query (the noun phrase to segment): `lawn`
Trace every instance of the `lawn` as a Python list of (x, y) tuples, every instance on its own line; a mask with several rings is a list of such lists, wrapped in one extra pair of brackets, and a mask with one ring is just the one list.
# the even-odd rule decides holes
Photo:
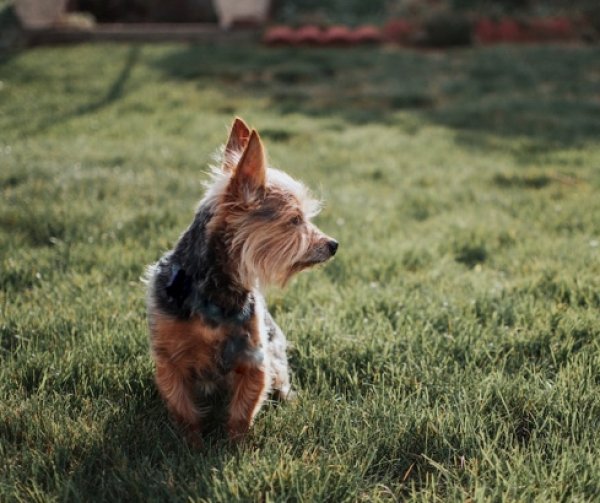
[[(172, 499), (197, 501), (366, 500), (594, 500), (600, 493), (600, 83), (599, 47), (504, 46), (433, 53), (371, 48), (351, 50), (271, 49), (256, 47), (116, 44), (34, 49), (0, 59), (0, 460), (0, 501), (143, 501)], [(260, 130), (273, 164), (304, 180), (326, 203), (317, 225), (341, 242), (334, 262), (299, 276), (285, 290), (268, 292), (269, 307), (291, 341), (290, 359), (298, 400), (264, 408), (245, 444), (234, 448), (214, 433), (203, 452), (189, 449), (171, 425), (154, 385), (145, 320), (143, 270), (175, 242), (192, 217), (214, 149), (226, 139), (227, 127), (236, 113)]]

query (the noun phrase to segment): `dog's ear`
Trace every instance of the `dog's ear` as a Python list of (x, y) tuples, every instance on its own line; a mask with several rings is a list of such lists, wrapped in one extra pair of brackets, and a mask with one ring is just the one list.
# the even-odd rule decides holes
[(256, 130), (252, 130), (246, 147), (232, 177), (231, 184), (234, 189), (240, 189), (243, 191), (254, 191), (264, 187), (266, 182), (266, 163), (264, 149), (260, 138)]
[(240, 118), (236, 117), (232, 125), (227, 143), (226, 144), (223, 156), (223, 169), (226, 171), (233, 171), (240, 156), (248, 143), (250, 134), (250, 130), (244, 121)]

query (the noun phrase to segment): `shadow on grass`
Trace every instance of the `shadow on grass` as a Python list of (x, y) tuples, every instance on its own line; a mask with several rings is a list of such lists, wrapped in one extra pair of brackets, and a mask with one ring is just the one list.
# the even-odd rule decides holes
[(4, 6), (4, 3), (0, 3), (0, 65), (3, 65), (20, 52), (18, 51), (25, 46), (25, 38), (13, 7), (9, 5)]
[(123, 97), (126, 85), (134, 68), (139, 63), (142, 48), (138, 45), (131, 45), (120, 70), (116, 77), (107, 90), (106, 93), (96, 100), (78, 106), (67, 113), (49, 116), (39, 122), (25, 133), (27, 135), (33, 135), (42, 133), (57, 125), (72, 119), (94, 113), (112, 104)]
[(443, 53), (358, 48), (354, 50), (239, 48), (223, 46), (190, 46), (171, 52), (155, 61), (158, 68), (170, 77), (216, 86), (231, 99), (233, 111), (236, 96), (266, 98), (269, 107), (277, 109), (284, 115), (290, 113), (329, 118), (338, 117), (351, 124), (398, 123), (397, 111), (410, 111), (426, 122), (442, 125), (458, 131), (457, 140), (468, 147), (491, 149), (488, 136), (512, 139), (524, 139), (528, 144), (529, 154), (542, 153), (549, 148), (573, 147), (596, 139), (600, 133), (600, 110), (592, 62), (600, 55), (597, 48), (554, 46), (513, 46), (450, 51)]
[[(181, 432), (174, 428), (168, 418), (163, 403), (157, 395), (143, 399), (131, 398), (130, 402), (125, 404), (107, 420), (100, 440), (90, 445), (84, 453), (75, 453), (74, 458), (78, 458), (77, 466), (72, 469), (68, 482), (63, 486), (68, 499), (91, 501), (146, 501), (151, 494), (153, 500), (169, 500), (175, 497), (183, 498), (190, 493), (206, 495), (211, 493), (214, 474), (220, 472), (223, 465), (234, 456), (237, 448), (230, 445), (218, 432), (212, 431), (203, 437), (204, 447), (192, 449), (183, 439)], [(144, 384), (145, 389), (154, 389), (154, 384), (149, 380)], [(179, 479), (180, 475), (185, 473), (185, 479)]]
[(105, 95), (98, 100), (78, 107), (71, 115), (74, 116), (80, 116), (95, 112), (107, 106), (121, 98), (124, 93), (124, 89), (126, 84), (129, 79), (133, 69), (139, 61), (141, 49), (139, 45), (131, 45), (121, 68), (115, 79), (107, 91)]

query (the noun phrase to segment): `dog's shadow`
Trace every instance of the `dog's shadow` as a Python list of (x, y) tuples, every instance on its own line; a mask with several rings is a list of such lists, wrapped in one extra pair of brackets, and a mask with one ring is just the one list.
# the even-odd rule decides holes
[(252, 448), (253, 442), (252, 436), (239, 443), (231, 443), (227, 438), (223, 427), (226, 410), (225, 400), (210, 400), (211, 411), (206, 417), (200, 442), (194, 445), (185, 439), (185, 433), (173, 424), (166, 411), (164, 404), (156, 392), (153, 380), (149, 377), (143, 386), (148, 391), (143, 397), (133, 397), (114, 410), (104, 421), (102, 432), (95, 441), (71, 456), (73, 466), (67, 467), (70, 474), (65, 485), (65, 498), (86, 501), (99, 501), (162, 500), (183, 499), (192, 492), (198, 495), (210, 495), (214, 490), (214, 476), (222, 471), (223, 466), (235, 458), (245, 449)]

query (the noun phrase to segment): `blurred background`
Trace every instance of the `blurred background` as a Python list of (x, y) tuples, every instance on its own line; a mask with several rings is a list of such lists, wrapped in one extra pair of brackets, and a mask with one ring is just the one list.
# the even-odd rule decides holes
[[(268, 25), (284, 25), (290, 27), (316, 27), (323, 30), (333, 27), (346, 29), (366, 25), (376, 28), (376, 36), (386, 41), (411, 45), (438, 46), (464, 45), (475, 42), (515, 42), (566, 39), (592, 40), (597, 38), (600, 27), (600, 4), (593, 0), (375, 0), (367, 2), (356, 0), (250, 0), (239, 2), (231, 0), (1, 0), (0, 5), (1, 48), (27, 43), (27, 38), (19, 37), (18, 27), (30, 32), (29, 42), (85, 39), (84, 35), (66, 37), (64, 29), (93, 31), (95, 26), (109, 23), (203, 25), (204, 30), (218, 23), (224, 29), (247, 28), (261, 29)], [(360, 40), (360, 34), (349, 35), (342, 30), (326, 36), (308, 35), (308, 43), (325, 44), (332, 42), (355, 43)], [(62, 39), (59, 34), (33, 37), (31, 31), (41, 29), (63, 30)], [(183, 28), (171, 25), (174, 39)], [(147, 29), (146, 38), (152, 40), (152, 27)], [(288, 40), (283, 36), (284, 43), (298, 43), (300, 39)], [(193, 38), (193, 33), (187, 25), (188, 38)]]

